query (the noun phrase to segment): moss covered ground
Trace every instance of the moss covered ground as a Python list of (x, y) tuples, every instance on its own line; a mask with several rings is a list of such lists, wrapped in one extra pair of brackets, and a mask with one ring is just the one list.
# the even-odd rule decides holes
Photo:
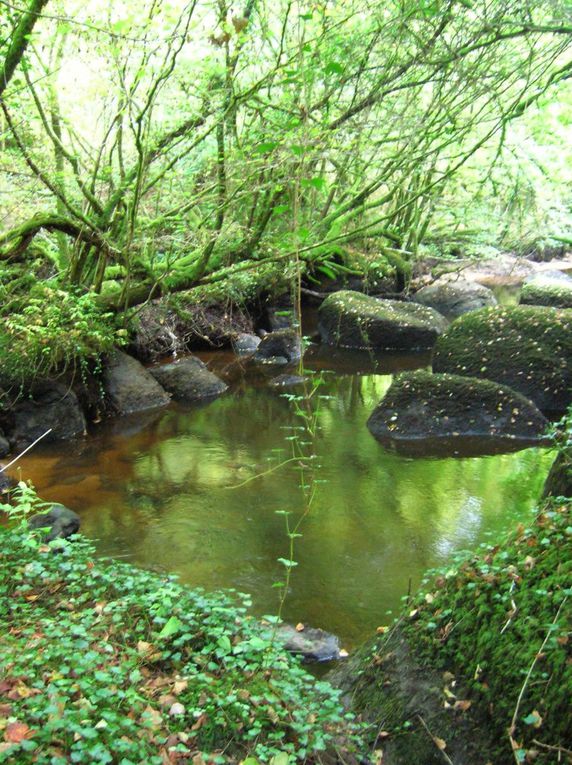
[[(464, 554), (443, 571), (432, 571), (398, 623), (365, 650), (349, 681), (345, 677), (340, 684), (350, 691), (354, 708), (373, 723), (378, 737), (372, 742), (385, 762), (399, 764), (411, 761), (440, 762), (471, 763), (555, 765), (572, 761), (572, 717), (569, 712), (572, 695), (572, 537), (571, 500), (558, 498), (548, 501), (533, 523), (520, 526), (504, 544), (482, 547), (477, 554)], [(421, 745), (426, 754), (418, 759)]]

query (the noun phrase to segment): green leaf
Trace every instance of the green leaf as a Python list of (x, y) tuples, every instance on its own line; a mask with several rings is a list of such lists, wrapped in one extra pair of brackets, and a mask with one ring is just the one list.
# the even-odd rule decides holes
[(228, 653), (232, 650), (231, 641), (227, 635), (222, 635), (217, 641), (218, 646), (223, 650)]
[(278, 142), (263, 142), (257, 146), (253, 149), (253, 153), (258, 154), (263, 154), (268, 153), (274, 150), (278, 146)]
[(314, 177), (310, 179), (303, 179), (300, 184), (304, 187), (313, 187), (319, 190), (323, 189), (325, 186), (325, 182), (324, 178), (320, 177)]
[(273, 757), (270, 761), (270, 765), (289, 765), (289, 756), (286, 752), (281, 752)]
[(283, 565), (288, 568), (291, 568), (297, 566), (298, 564), (296, 561), (283, 558), (278, 558), (277, 560)]
[(167, 638), (181, 631), (183, 625), (179, 619), (175, 616), (171, 616), (162, 629), (158, 636), (159, 639)]
[(329, 74), (342, 74), (344, 70), (342, 66), (336, 62), (332, 61), (327, 64), (325, 68), (325, 72)]
[(290, 206), (285, 204), (281, 205), (277, 205), (273, 210), (273, 215), (279, 215), (290, 210)]

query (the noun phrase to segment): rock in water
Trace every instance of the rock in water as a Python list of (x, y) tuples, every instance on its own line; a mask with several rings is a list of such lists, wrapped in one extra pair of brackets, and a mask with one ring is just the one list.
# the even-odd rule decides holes
[(285, 649), (293, 654), (302, 656), (303, 660), (309, 662), (324, 662), (340, 659), (340, 647), (339, 640), (336, 636), (321, 629), (308, 627), (301, 630), (287, 624), (282, 624), (277, 628), (276, 635), (277, 640), (284, 644)]
[(432, 348), (438, 337), (447, 327), (447, 320), (433, 309), (419, 304), (381, 299), (350, 291), (339, 291), (327, 297), (319, 308), (319, 328), (323, 342), (329, 345), (346, 348), (378, 350), (416, 350)]
[(486, 380), (446, 374), (434, 374), (422, 370), (399, 375), (369, 418), (367, 425), (371, 433), (383, 444), (395, 447), (402, 453), (417, 453), (419, 442), (423, 442), (423, 454), (441, 453), (441, 444), (445, 439), (453, 446), (464, 441), (471, 445), (471, 454), (486, 453), (492, 444), (507, 443), (515, 448), (547, 441), (546, 434), (550, 424), (533, 403), (508, 387)]
[(185, 401), (195, 401), (218, 396), (225, 392), (228, 387), (224, 382), (206, 368), (205, 364), (199, 359), (194, 357), (188, 357), (172, 363), (155, 367), (149, 370), (153, 376), (176, 400)]
[(289, 364), (298, 362), (302, 356), (302, 348), (300, 338), (294, 330), (287, 329), (283, 329), (268, 333), (263, 337), (257, 349), (252, 358), (255, 362)]
[(486, 307), (497, 306), (497, 301), (491, 289), (477, 283), (462, 280), (456, 281), (440, 280), (435, 283), (422, 288), (412, 297), (415, 302), (434, 309), (450, 320), (457, 318), (463, 314)]
[(440, 337), (434, 349), (433, 371), (488, 379), (508, 386), (533, 401), (541, 411), (563, 412), (572, 401), (572, 311), (536, 306), (517, 306), (484, 309), (464, 315), (452, 323), (448, 330)]
[(572, 308), (572, 278), (563, 272), (559, 271), (545, 271), (526, 278), (521, 291), (520, 300), (520, 305), (537, 305), (568, 309)]
[(38, 514), (31, 517), (28, 522), (31, 529), (35, 529), (47, 527), (49, 529), (44, 538), (46, 542), (59, 538), (65, 539), (78, 532), (80, 525), (80, 517), (73, 511), (61, 504), (54, 504), (48, 512)]
[(10, 437), (12, 442), (16, 444), (19, 448), (27, 446), (51, 428), (51, 432), (45, 437), (44, 441), (68, 440), (86, 434), (86, 421), (76, 395), (68, 386), (58, 382), (48, 380), (36, 383), (31, 390), (30, 397), (20, 399), (13, 407), (13, 420), (14, 424)]
[(111, 404), (118, 414), (122, 415), (154, 408), (165, 406), (170, 402), (170, 397), (167, 393), (148, 371), (135, 358), (116, 350), (109, 358), (103, 374), (105, 392)]
[(238, 333), (232, 340), (232, 346), (235, 353), (240, 356), (250, 355), (256, 351), (261, 341), (259, 337), (253, 334), (245, 333)]

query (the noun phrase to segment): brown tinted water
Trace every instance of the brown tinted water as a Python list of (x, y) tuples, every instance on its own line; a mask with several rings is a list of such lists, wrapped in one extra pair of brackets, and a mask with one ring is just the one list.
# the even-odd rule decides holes
[[(298, 464), (292, 463), (256, 478), (290, 454), (292, 427), (301, 427), (292, 402), (264, 383), (270, 372), (249, 374), (227, 353), (203, 354), (203, 359), (232, 382), (230, 393), (205, 406), (171, 406), (167, 409), (97, 425), (86, 441), (40, 448), (20, 462), (22, 478), (31, 479), (43, 498), (63, 502), (81, 514), (83, 532), (96, 541), (98, 554), (127, 560), (142, 567), (178, 574), (182, 581), (210, 589), (230, 586), (252, 594), (256, 614), (275, 613), (278, 596), (272, 585), (283, 573), (277, 558), (289, 556), (281, 509), (297, 514), (302, 510)], [(395, 370), (427, 365), (427, 356), (385, 356), (380, 359), (313, 348), (306, 362), (312, 368), (325, 370), (319, 416), (320, 430), (310, 447), (317, 455), (316, 501), (302, 528), (303, 537), (297, 540), (292, 582), (284, 617), (334, 631), (351, 647), (377, 626), (389, 622), (409, 587), (416, 588), (426, 568), (450, 561), (454, 551), (497, 539), (517, 520), (528, 520), (553, 457), (547, 450), (534, 449), (479, 458), (410, 459), (387, 452), (372, 438), (364, 423), (389, 385)]]

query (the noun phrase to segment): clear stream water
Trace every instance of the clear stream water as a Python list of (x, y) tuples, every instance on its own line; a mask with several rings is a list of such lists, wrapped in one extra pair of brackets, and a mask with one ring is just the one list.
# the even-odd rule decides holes
[[(268, 386), (261, 376), (248, 375), (229, 353), (202, 354), (212, 368), (231, 381), (231, 392), (205, 406), (172, 405), (166, 409), (94, 426), (87, 440), (40, 448), (20, 462), (20, 475), (32, 481), (43, 498), (64, 503), (82, 515), (82, 532), (95, 540), (99, 555), (119, 558), (146, 568), (177, 573), (183, 582), (208, 589), (232, 587), (252, 594), (255, 614), (276, 613), (278, 593), (272, 585), (284, 572), (276, 558), (289, 556), (283, 517), (275, 511), (302, 512), (298, 465), (291, 463), (262, 477), (255, 477), (291, 454), (290, 426), (301, 424), (290, 401)], [(338, 634), (349, 649), (378, 626), (390, 622), (408, 588), (416, 588), (426, 568), (449, 562), (454, 551), (497, 539), (517, 520), (529, 519), (554, 454), (538, 448), (479, 458), (404, 458), (382, 449), (366, 428), (366, 419), (385, 392), (396, 370), (428, 365), (427, 356), (384, 356), (379, 358), (312, 348), (306, 363), (311, 369), (326, 370), (319, 418), (320, 431), (312, 445), (320, 465), (315, 503), (302, 528), (303, 537), (297, 540), (292, 584), (284, 614), (287, 620), (318, 626)]]

